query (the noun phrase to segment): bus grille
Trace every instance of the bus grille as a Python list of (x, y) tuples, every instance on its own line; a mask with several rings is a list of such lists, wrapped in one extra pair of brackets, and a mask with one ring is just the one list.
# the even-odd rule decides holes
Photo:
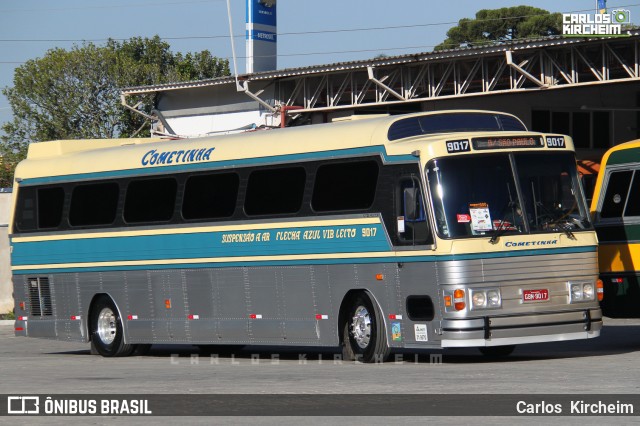
[(49, 281), (48, 277), (40, 277), (36, 278), (29, 278), (28, 281), (29, 298), (31, 309), (31, 316), (51, 316), (52, 312), (51, 295)]

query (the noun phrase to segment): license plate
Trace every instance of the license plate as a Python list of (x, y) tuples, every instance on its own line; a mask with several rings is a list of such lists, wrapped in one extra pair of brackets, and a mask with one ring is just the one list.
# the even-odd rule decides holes
[(523, 290), (523, 298), (524, 302), (528, 302), (547, 301), (549, 298), (549, 291), (546, 289), (540, 289), (538, 290)]

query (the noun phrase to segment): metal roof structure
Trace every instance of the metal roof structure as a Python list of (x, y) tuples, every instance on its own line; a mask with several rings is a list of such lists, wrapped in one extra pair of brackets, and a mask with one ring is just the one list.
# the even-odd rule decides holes
[[(504, 42), (490, 45), (462, 47), (456, 49), (410, 54), (366, 60), (352, 61), (240, 75), (238, 91), (243, 91), (273, 112), (284, 111), (288, 114), (381, 106), (396, 103), (424, 102), (430, 100), (504, 93), (554, 89), (608, 83), (635, 81), (640, 80), (640, 30), (630, 30), (627, 37), (590, 38), (557, 36)], [(126, 88), (122, 89), (123, 103), (128, 96), (207, 87), (236, 85), (236, 76), (198, 81)], [(251, 93), (250, 87), (268, 87), (273, 85), (275, 98), (267, 100), (259, 98), (259, 93)], [(296, 106), (297, 110), (286, 110)]]

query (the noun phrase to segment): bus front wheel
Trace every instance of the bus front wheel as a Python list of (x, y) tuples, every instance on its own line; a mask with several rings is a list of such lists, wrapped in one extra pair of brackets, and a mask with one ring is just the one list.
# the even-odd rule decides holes
[(354, 360), (367, 363), (378, 362), (384, 362), (388, 356), (390, 351), (386, 340), (383, 316), (368, 293), (361, 293), (354, 297), (348, 309), (343, 330), (343, 357), (348, 360)]
[(125, 344), (124, 341), (122, 322), (115, 304), (110, 297), (102, 295), (98, 297), (94, 303), (91, 313), (90, 321), (92, 332), (91, 338), (93, 345), (98, 353), (105, 357), (119, 357), (131, 355), (135, 349), (135, 345)]

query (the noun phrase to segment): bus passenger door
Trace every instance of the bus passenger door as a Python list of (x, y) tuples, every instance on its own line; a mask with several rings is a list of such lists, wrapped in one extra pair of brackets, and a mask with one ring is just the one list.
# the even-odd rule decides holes
[[(402, 301), (402, 305), (396, 308), (398, 312), (403, 312), (405, 316), (402, 322), (394, 322), (390, 324), (392, 330), (396, 330), (401, 326), (401, 337), (404, 347), (423, 347), (434, 346), (438, 343), (433, 322), (435, 312), (434, 305), (438, 292), (435, 267), (436, 262), (422, 261), (412, 253), (414, 248), (434, 245), (434, 239), (427, 213), (421, 182), (416, 175), (400, 176), (396, 190), (397, 238), (397, 275), (399, 282), (397, 300)], [(391, 338), (398, 337), (394, 333)]]

